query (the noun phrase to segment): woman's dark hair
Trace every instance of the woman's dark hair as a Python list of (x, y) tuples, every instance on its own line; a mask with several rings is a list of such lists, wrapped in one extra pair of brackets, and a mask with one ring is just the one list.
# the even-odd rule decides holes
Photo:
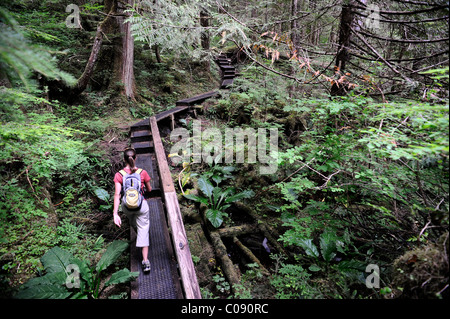
[(135, 167), (136, 153), (135, 149), (131, 148), (128, 148), (124, 150), (124, 161), (130, 166), (132, 174), (133, 173), (137, 170), (137, 167)]

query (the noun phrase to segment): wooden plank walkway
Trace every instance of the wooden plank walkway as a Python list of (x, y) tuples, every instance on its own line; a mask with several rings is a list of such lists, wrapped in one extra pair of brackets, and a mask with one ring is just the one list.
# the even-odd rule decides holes
[(187, 110), (189, 107), (189, 105), (184, 105), (182, 106), (176, 106), (176, 107), (166, 111), (160, 113), (156, 115), (157, 122), (158, 121), (159, 121), (177, 113)]
[(201, 295), (190, 251), (189, 246), (175, 189), (172, 179), (163, 145), (161, 141), (157, 124), (155, 117), (150, 117), (150, 124), (155, 146), (155, 151), (158, 163), (158, 167), (161, 180), (161, 186), (164, 194), (164, 198), (170, 227), (172, 235), (172, 240), (178, 263), (184, 292), (187, 299), (201, 299)]
[[(134, 243), (130, 244), (131, 264), (131, 270), (140, 272), (138, 279), (131, 284), (131, 299), (172, 299), (176, 298), (201, 299), (201, 295), (177, 197), (166, 155), (161, 139), (157, 122), (171, 117), (173, 129), (175, 115), (190, 109), (191, 107), (217, 95), (219, 91), (211, 91), (193, 97), (177, 101), (175, 107), (134, 124), (130, 129), (131, 146), (137, 150), (136, 166), (144, 169), (150, 174), (152, 190), (147, 201), (150, 208), (150, 236), (149, 257), (152, 267), (150, 273), (143, 273), (141, 269), (141, 262), (142, 258), (140, 250), (135, 247)], [(228, 88), (232, 85), (235, 74), (234, 66), (231, 66), (230, 61), (225, 55), (220, 55), (216, 61), (220, 67), (222, 79), (220, 88)], [(130, 234), (131, 241), (135, 240), (136, 235), (135, 230), (131, 227)]]
[(216, 62), (221, 70), (222, 82), (220, 86), (220, 89), (229, 89), (233, 84), (234, 79), (236, 75), (235, 68), (231, 63), (231, 60), (224, 55), (220, 55), (216, 60)]
[[(137, 149), (136, 166), (145, 169), (151, 177), (151, 183), (152, 189), (150, 196), (147, 200), (150, 210), (150, 228), (149, 233), (150, 237), (149, 254), (152, 270), (148, 273), (142, 273), (141, 262), (142, 258), (140, 250), (136, 248), (134, 244), (130, 244), (131, 263), (130, 267), (132, 271), (137, 271), (140, 273), (137, 281), (133, 282), (131, 296), (132, 299), (174, 299), (182, 298), (183, 296), (173, 251), (167, 226), (163, 202), (161, 196), (161, 190), (157, 159), (154, 153), (154, 144), (149, 119), (131, 126), (131, 146)], [(134, 241), (136, 237), (135, 229), (131, 228), (130, 233), (131, 240)]]
[(193, 97), (177, 101), (176, 104), (178, 106), (191, 106), (203, 103), (206, 100), (217, 95), (218, 93), (218, 91), (211, 91)]

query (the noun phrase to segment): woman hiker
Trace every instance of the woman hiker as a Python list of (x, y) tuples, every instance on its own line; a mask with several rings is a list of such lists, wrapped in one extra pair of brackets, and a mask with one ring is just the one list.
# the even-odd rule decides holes
[[(135, 167), (136, 151), (132, 148), (127, 148), (124, 152), (124, 159), (126, 166), (120, 171), (116, 173), (114, 178), (115, 188), (113, 213), (114, 219), (114, 223), (119, 227), (121, 227), (121, 219), (118, 213), (120, 203), (122, 202), (122, 211), (128, 216), (130, 223), (137, 231), (136, 247), (142, 247), (142, 267), (144, 272), (150, 272), (150, 263), (148, 259), (149, 237), (149, 207), (147, 202), (144, 197), (144, 184), (146, 191), (151, 192), (150, 177), (146, 171)], [(133, 183), (130, 177), (135, 177), (134, 181), (139, 180), (139, 176), (141, 182), (138, 189), (141, 193), (135, 198), (139, 197), (141, 201), (139, 206), (137, 202), (130, 205), (125, 197), (128, 195), (123, 195), (122, 190), (126, 187), (130, 190), (129, 185)], [(124, 185), (124, 177), (126, 181), (131, 181)], [(136, 208), (133, 209), (129, 207), (134, 207), (135, 204)], [(121, 200), (122, 194), (124, 199)]]

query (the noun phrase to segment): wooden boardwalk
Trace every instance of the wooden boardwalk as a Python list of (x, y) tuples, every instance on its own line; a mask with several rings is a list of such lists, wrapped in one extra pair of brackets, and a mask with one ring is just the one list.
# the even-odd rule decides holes
[[(150, 208), (150, 235), (149, 258), (152, 268), (149, 273), (143, 273), (140, 264), (142, 259), (140, 249), (136, 249), (134, 244), (130, 244), (131, 264), (131, 270), (140, 272), (138, 279), (132, 283), (131, 299), (201, 299), (201, 295), (177, 197), (176, 192), (159, 132), (158, 122), (170, 117), (174, 128), (174, 117), (178, 114), (189, 110), (193, 106), (202, 103), (207, 99), (218, 95), (218, 91), (211, 91), (193, 97), (177, 101), (175, 107), (132, 125), (130, 129), (131, 146), (137, 150), (136, 166), (144, 169), (150, 174), (152, 190), (147, 201)], [(229, 58), (222, 54), (216, 60), (221, 72), (221, 89), (225, 89), (232, 85), (235, 74), (234, 66), (231, 65)], [(135, 239), (136, 233), (131, 227), (131, 240)]]

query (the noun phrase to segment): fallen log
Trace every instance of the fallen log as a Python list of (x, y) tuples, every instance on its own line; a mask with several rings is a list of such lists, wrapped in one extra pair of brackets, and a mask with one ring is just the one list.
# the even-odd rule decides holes
[(272, 245), (274, 246), (276, 250), (282, 253), (287, 256), (291, 256), (290, 255), (278, 241), (271, 235), (273, 234), (277, 237), (279, 237), (279, 234), (271, 227), (265, 223), (260, 221), (261, 220), (257, 214), (255, 213), (248, 207), (242, 203), (238, 202), (237, 202), (233, 204), (235, 204), (237, 208), (243, 211), (253, 218), (258, 228)]
[[(215, 254), (221, 264), (223, 272), (229, 284), (230, 284), (232, 293), (236, 293), (236, 285), (240, 285), (240, 273), (237, 266), (233, 264), (228, 255), (226, 247), (220, 237), (232, 237), (236, 238), (237, 242), (233, 240), (236, 245), (254, 262), (260, 266), (261, 272), (265, 275), (270, 275), (269, 271), (265, 268), (254, 254), (237, 239), (237, 235), (243, 235), (243, 234), (259, 232), (261, 230), (260, 225), (255, 224), (253, 225), (246, 224), (242, 225), (224, 228), (215, 230), (211, 230), (209, 226), (204, 228), (208, 234), (214, 248)], [(199, 211), (200, 209), (200, 215), (205, 225), (208, 224), (205, 214), (207, 208), (205, 204), (200, 204)], [(268, 231), (264, 228), (263, 228), (266, 232)]]
[(233, 237), (238, 236), (249, 233), (254, 233), (259, 231), (256, 225), (251, 225), (245, 224), (243, 225), (230, 227), (219, 229), (217, 231), (221, 237)]
[(270, 275), (269, 271), (265, 268), (258, 258), (254, 255), (252, 251), (243, 244), (242, 243), (237, 237), (233, 237), (233, 242), (252, 262), (258, 264), (260, 270), (262, 274), (268, 276)]
[(235, 266), (229, 257), (225, 246), (223, 243), (219, 234), (217, 231), (210, 232), (210, 236), (216, 255), (219, 259), (221, 263), (224, 274), (231, 287), (231, 290), (234, 294), (235, 290), (234, 285), (240, 284), (240, 276), (236, 270)]

